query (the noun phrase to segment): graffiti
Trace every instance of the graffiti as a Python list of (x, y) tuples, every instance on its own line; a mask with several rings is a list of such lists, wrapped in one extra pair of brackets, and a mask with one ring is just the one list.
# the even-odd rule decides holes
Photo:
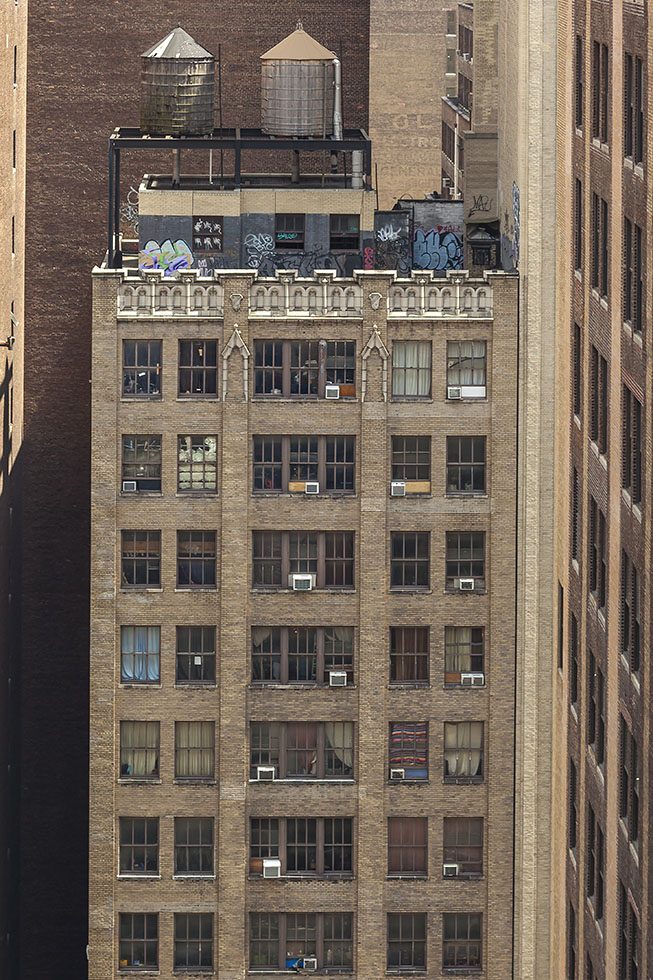
[(190, 269), (193, 263), (193, 254), (187, 243), (183, 239), (178, 239), (173, 243), (169, 238), (162, 243), (150, 239), (139, 252), (139, 268), (144, 270), (163, 269), (165, 275), (169, 276), (181, 269)]
[(400, 238), (402, 229), (394, 227), (392, 224), (387, 224), (378, 228), (375, 233), (378, 241), (382, 242), (393, 241)]
[(218, 252), (222, 252), (223, 246), (223, 222), (222, 218), (214, 217), (197, 217), (193, 219), (193, 250), (195, 253)]
[(249, 268), (260, 269), (261, 261), (274, 253), (274, 243), (271, 235), (263, 233), (249, 233), (244, 240), (244, 245), (247, 257), (246, 261)]
[(364, 270), (373, 270), (375, 267), (375, 255), (374, 248), (370, 246), (365, 246), (363, 253), (363, 266)]
[(401, 275), (408, 275), (411, 267), (410, 244), (410, 215), (406, 212), (377, 212), (375, 219), (375, 268), (382, 270), (395, 270)]
[(273, 277), (276, 270), (296, 270), (300, 277), (308, 277), (321, 270), (334, 270), (339, 277), (351, 277), (354, 271), (361, 268), (363, 259), (361, 253), (357, 252), (334, 253), (324, 249), (317, 248), (312, 250), (292, 253), (283, 251), (279, 253), (273, 251), (261, 255), (257, 265), (248, 259), (248, 263), (251, 268), (257, 268), (260, 275), (267, 277)]
[(439, 271), (463, 268), (463, 252), (462, 235), (453, 230), (437, 229), (431, 229), (425, 233), (422, 229), (416, 229), (413, 246), (413, 265), (420, 269)]
[(519, 264), (520, 238), (520, 191), (517, 183), (513, 181), (512, 190), (513, 224), (512, 239), (512, 259), (516, 269)]
[(494, 199), (485, 194), (480, 194), (473, 197), (472, 205), (469, 212), (470, 217), (478, 213), (489, 213), (492, 208), (493, 200)]
[(139, 194), (137, 189), (132, 186), (130, 186), (126, 202), (120, 209), (120, 216), (125, 224), (130, 225), (135, 237), (138, 235), (139, 203)]

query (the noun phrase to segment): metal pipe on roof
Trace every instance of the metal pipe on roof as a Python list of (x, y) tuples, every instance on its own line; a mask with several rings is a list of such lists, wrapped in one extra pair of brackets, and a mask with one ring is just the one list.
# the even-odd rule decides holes
[(334, 57), (333, 61), (334, 71), (334, 98), (333, 121), (333, 135), (336, 140), (342, 140), (343, 136), (342, 107), (341, 63), (338, 57)]

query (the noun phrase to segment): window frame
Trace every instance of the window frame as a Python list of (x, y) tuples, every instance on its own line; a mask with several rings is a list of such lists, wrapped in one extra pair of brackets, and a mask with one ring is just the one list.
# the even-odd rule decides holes
[[(173, 833), (173, 878), (215, 878), (215, 819), (211, 816), (179, 816), (175, 815)], [(197, 849), (198, 869), (191, 869), (190, 853), (193, 848)], [(191, 823), (197, 823), (197, 832), (198, 842), (191, 841)], [(208, 854), (211, 863), (205, 867), (205, 860)], [(183, 852), (186, 861), (179, 861)], [(209, 837), (207, 841), (203, 839), (205, 835)], [(180, 832), (185, 829), (185, 834)], [(206, 833), (210, 828), (210, 834)]]
[[(443, 912), (442, 917), (442, 970), (443, 974), (458, 973), (481, 973), (483, 969), (483, 912)], [(472, 935), (475, 919), (478, 919), (478, 938)], [(478, 948), (478, 954), (475, 959), (473, 952), (474, 948)], [(450, 962), (452, 953), (454, 962)], [(467, 935), (460, 935), (461, 931)], [(448, 932), (454, 933), (448, 936)]]
[[(466, 497), (487, 496), (488, 492), (487, 483), (487, 437), (483, 435), (446, 435), (446, 496)], [(470, 472), (470, 481), (469, 488), (464, 484), (463, 475), (468, 468)], [(463, 460), (464, 448), (468, 444), (470, 461)], [(457, 459), (455, 452), (457, 448)]]
[[(257, 781), (257, 766), (275, 767), (275, 781), (321, 781), (355, 782), (357, 777), (357, 732), (355, 723), (351, 721), (323, 722), (264, 721), (260, 722), (251, 721), (249, 727), (250, 781)], [(344, 738), (347, 725), (349, 729), (352, 763), (351, 767), (341, 758), (342, 772), (350, 769), (349, 775), (342, 775), (338, 769), (329, 772), (329, 763), (335, 764), (335, 759), (331, 759), (330, 753), (336, 754), (336, 748), (328, 744), (326, 725), (343, 726), (342, 733)], [(289, 758), (298, 760), (302, 752), (309, 770), (303, 773), (293, 772), (289, 767)], [(313, 733), (316, 739), (303, 747), (297, 745), (297, 739), (303, 734), (305, 743)], [(343, 743), (341, 750), (345, 753), (350, 747)], [(267, 735), (264, 742), (262, 735)], [(312, 726), (316, 730), (311, 733)]]
[(429, 841), (428, 816), (398, 816), (387, 816), (387, 877), (402, 879), (410, 878), (427, 879), (429, 874)]
[[(253, 435), (252, 440), (252, 494), (257, 496), (261, 494), (302, 493), (306, 482), (318, 482), (320, 495), (349, 496), (356, 494), (356, 435)], [(313, 441), (314, 446), (302, 449), (301, 440)], [(337, 479), (341, 469), (345, 479)], [(345, 485), (337, 486), (338, 481)], [(344, 454), (346, 458), (338, 459)]]
[[(485, 750), (486, 728), (484, 721), (444, 721), (443, 759), (443, 783), (454, 784), (483, 783), (486, 777), (485, 768)], [(458, 758), (462, 753), (466, 758), (466, 765), (471, 770), (467, 773), (450, 773), (447, 752), (456, 752), (456, 767), (458, 763)], [(456, 732), (456, 745), (448, 749), (448, 732), (455, 726)], [(477, 728), (471, 726), (480, 726), (480, 748), (472, 744)], [(479, 753), (478, 763), (475, 772), (470, 771), (474, 768), (472, 753)], [(461, 739), (461, 730), (463, 735), (469, 734), (469, 744), (465, 744)], [(465, 733), (465, 726), (469, 726), (469, 732)]]
[[(174, 720), (174, 783), (213, 783), (216, 779), (216, 761), (215, 722), (210, 720), (200, 720), (184, 721)], [(190, 773), (193, 753), (198, 753), (201, 761), (200, 772)], [(199, 745), (191, 745), (191, 732), (199, 732)], [(187, 734), (183, 740), (182, 735), (185, 730)]]
[[(124, 482), (135, 481), (137, 493), (161, 493), (162, 487), (162, 435), (123, 434), (121, 438), (121, 493)], [(125, 453), (129, 450), (128, 441), (133, 441), (133, 460), (128, 460)], [(139, 460), (139, 450), (144, 455), (144, 459)], [(158, 439), (158, 463), (156, 458), (157, 448)], [(139, 475), (139, 470), (144, 470), (143, 475)], [(155, 455), (152, 459), (152, 451)]]
[(388, 778), (393, 768), (405, 770), (402, 782), (428, 782), (430, 778), (430, 734), (428, 721), (421, 722), (407, 721), (390, 721), (388, 735)]
[[(486, 546), (487, 542), (485, 530), (446, 530), (445, 535), (445, 591), (457, 593), (460, 589), (455, 583), (461, 579), (474, 578), (474, 591), (484, 593), (486, 588), (487, 552)], [(450, 557), (453, 553), (454, 537), (457, 542), (455, 547), (456, 557)], [(470, 541), (465, 545), (466, 537)], [(483, 556), (479, 558), (479, 549)], [(464, 556), (468, 550), (469, 557)], [(481, 569), (481, 574), (476, 574)], [(465, 572), (466, 567), (469, 571)]]
[[(139, 685), (161, 685), (161, 626), (120, 625), (120, 685), (134, 686)], [(132, 677), (125, 676), (125, 657), (132, 657)], [(138, 634), (146, 631), (144, 650), (138, 648), (142, 645), (142, 634), (140, 641)], [(128, 644), (129, 635), (128, 631), (132, 631), (131, 644)], [(142, 663), (137, 667), (139, 657), (143, 658)], [(124, 648), (131, 645), (131, 649)], [(137, 674), (143, 675), (138, 678)]]
[[(356, 629), (352, 626), (335, 627), (313, 626), (270, 626), (253, 624), (250, 633), (250, 685), (257, 687), (262, 687), (283, 685), (301, 688), (312, 687), (329, 687), (329, 671), (345, 671), (347, 675), (347, 687), (354, 686), (356, 674)], [(293, 668), (292, 657), (314, 659), (314, 677), (300, 678), (301, 671)], [(307, 643), (301, 646), (293, 642), (293, 634), (305, 630)], [(255, 631), (269, 630), (269, 637), (261, 637), (260, 643), (255, 644)], [(337, 630), (347, 630), (350, 634), (347, 640), (336, 635)], [(256, 651), (268, 639), (270, 648)], [(313, 653), (310, 652), (311, 632), (313, 636)], [(348, 641), (351, 654), (345, 650)], [(338, 643), (344, 648), (340, 651), (336, 649)], [(331, 644), (335, 649), (329, 650)]]
[[(142, 972), (159, 971), (159, 915), (155, 912), (119, 912), (117, 925), (118, 931), (118, 968), (120, 972)], [(143, 943), (143, 958), (145, 962), (134, 964), (128, 961), (136, 959), (133, 946), (137, 943)], [(142, 919), (143, 938), (134, 936), (136, 918)], [(129, 936), (123, 936), (124, 928), (130, 920)], [(130, 955), (125, 956), (126, 950), (122, 943), (130, 943)], [(154, 957), (150, 958), (147, 947), (154, 945)], [(153, 930), (154, 935), (148, 935), (148, 930)]]
[[(118, 840), (119, 844), (118, 863), (118, 877), (160, 877), (159, 861), (160, 835), (159, 817), (125, 816), (118, 816)], [(142, 865), (139, 869), (136, 865), (135, 854), (139, 849), (143, 851)], [(137, 823), (142, 823), (142, 842), (135, 840)], [(123, 840), (127, 835), (129, 840)]]
[[(249, 877), (261, 878), (263, 874), (263, 858), (278, 858), (281, 863), (281, 873), (284, 878), (301, 879), (341, 879), (350, 880), (355, 877), (354, 817), (330, 817), (326, 816), (302, 817), (291, 816), (269, 817), (249, 816)], [(302, 846), (314, 849), (314, 870), (290, 869), (289, 855), (297, 844), (293, 843), (290, 831), (292, 822), (297, 820), (314, 821), (313, 841), (307, 840)], [(348, 860), (342, 861), (341, 869), (327, 868), (329, 847), (333, 851), (331, 863), (336, 863), (333, 859), (336, 849), (340, 849), (341, 856), (348, 856)], [(342, 834), (340, 842), (336, 842), (335, 834), (337, 821), (342, 821)], [(268, 840), (264, 840), (261, 831), (267, 831)], [(349, 823), (347, 840), (347, 827), (345, 822)]]
[[(356, 535), (354, 531), (306, 531), (252, 530), (252, 564), (251, 587), (253, 591), (292, 591), (292, 574), (315, 574), (314, 588), (321, 590), (352, 592), (356, 591)], [(257, 554), (257, 550), (262, 551), (265, 544), (265, 553)], [(262, 570), (266, 573), (262, 576), (256, 574)], [(340, 549), (344, 554), (337, 554)]]
[[(178, 374), (177, 395), (178, 399), (203, 399), (218, 400), (218, 353), (216, 340), (196, 338), (183, 338), (179, 340), (178, 353)], [(185, 385), (183, 380), (187, 375), (188, 379)]]
[[(466, 673), (482, 673), (486, 678), (486, 632), (484, 626), (477, 626), (445, 625), (444, 634), (444, 688), (455, 688), (462, 685), (461, 674)], [(467, 670), (451, 670), (450, 657), (458, 658), (469, 656), (469, 666)], [(455, 630), (459, 635), (461, 630), (470, 631), (469, 640), (466, 644), (463, 637), (454, 635)], [(461, 645), (469, 648), (460, 650)]]
[[(177, 544), (176, 565), (177, 570), (176, 583), (176, 589), (180, 591), (217, 590), (217, 568), (218, 556), (217, 531), (208, 530), (177, 530), (176, 539)], [(187, 547), (187, 552), (182, 552), (182, 546)], [(201, 581), (196, 581), (199, 570)]]
[[(216, 687), (217, 665), (216, 626), (181, 626), (177, 625), (176, 629), (175, 666), (175, 687)], [(180, 665), (180, 657), (188, 657), (187, 677), (181, 676)], [(199, 648), (194, 650), (192, 645), (199, 640)], [(181, 647), (181, 642), (187, 640), (187, 649)], [(198, 630), (202, 632), (198, 638), (192, 634)], [(205, 669), (205, 659), (207, 667), (212, 668), (207, 673)], [(194, 671), (195, 666), (202, 669), (198, 672)], [(202, 661), (201, 665), (197, 663), (198, 656)], [(194, 672), (202, 676), (192, 676)], [(187, 631), (187, 637), (183, 634)]]
[(417, 483), (422, 484), (428, 483), (428, 490), (411, 487), (411, 493), (430, 493), (431, 483), (432, 457), (431, 435), (392, 435), (390, 451), (391, 455), (391, 481), (403, 481), (407, 484)]
[[(329, 250), (332, 252), (360, 252), (360, 214), (355, 214), (331, 213), (329, 217)], [(346, 223), (344, 219), (348, 219), (356, 226), (355, 230), (338, 228), (338, 225)]]
[[(249, 911), (247, 923), (247, 937), (248, 971), (262, 973), (295, 971), (299, 960), (314, 956), (318, 959), (318, 972), (324, 972), (322, 965), (329, 957), (328, 949), (342, 951), (348, 944), (349, 948), (348, 964), (338, 964), (335, 973), (350, 973), (354, 972), (355, 920), (354, 913), (348, 911), (326, 912), (283, 912)], [(252, 942), (266, 943), (269, 951), (276, 950), (274, 962), (254, 962)], [(338, 937), (327, 937), (327, 924), (331, 919), (333, 928), (339, 918), (342, 929), (350, 934), (343, 939)], [(306, 933), (307, 939), (304, 950), (293, 951), (290, 947), (301, 944), (303, 940), (290, 938), (292, 920), (298, 931)], [(254, 924), (267, 918), (267, 936), (254, 936)], [(308, 932), (312, 933), (312, 939), (308, 940)], [(301, 919), (305, 922), (302, 928)]]
[(292, 251), (303, 251), (305, 247), (306, 229), (306, 215), (302, 213), (291, 213), (277, 212), (275, 216), (275, 230), (274, 234), (275, 250)]
[(255, 338), (254, 343), (253, 379), (252, 396), (254, 400), (260, 399), (321, 400), (325, 398), (327, 384), (338, 384), (340, 388), (340, 399), (356, 400), (358, 367), (355, 340), (282, 338)]
[[(139, 782), (143, 781), (147, 782), (160, 780), (160, 721), (136, 721), (128, 719), (119, 721), (120, 743), (120, 770), (119, 781)], [(134, 744), (129, 746), (125, 744), (125, 735), (128, 725), (145, 725), (145, 743), (141, 745)], [(144, 752), (146, 764), (149, 756), (154, 752), (154, 764), (148, 772), (134, 772), (134, 752)]]
[[(163, 341), (159, 339), (123, 339), (122, 346), (122, 369), (121, 398), (131, 400), (160, 400), (162, 396)], [(145, 390), (138, 390), (143, 385), (137, 381), (138, 377), (146, 377)], [(127, 357), (131, 344), (134, 348), (133, 359)], [(128, 384), (128, 378), (133, 375), (132, 385)], [(146, 347), (147, 358), (141, 357), (145, 352)], [(145, 345), (145, 349), (138, 346)]]
[[(432, 342), (428, 340), (396, 340), (392, 341), (392, 400), (411, 401), (430, 400), (432, 396), (432, 372), (433, 368), (432, 353)], [(407, 356), (410, 347), (415, 347), (417, 362), (408, 364)], [(408, 382), (412, 388), (414, 379), (415, 392), (406, 392)], [(403, 364), (399, 363), (399, 353), (403, 353)], [(428, 364), (422, 364), (422, 360), (428, 360)], [(428, 350), (428, 359), (424, 354)]]
[(428, 592), (431, 588), (431, 536), (429, 531), (409, 531), (395, 530), (390, 532), (390, 565), (389, 588), (391, 592)]
[[(426, 973), (427, 967), (428, 919), (426, 912), (386, 912), (386, 973)], [(408, 961), (404, 961), (403, 952), (400, 946), (409, 947)], [(397, 938), (391, 938), (396, 930)], [(396, 955), (392, 954), (396, 946)]]
[[(214, 973), (214, 967), (215, 925), (213, 912), (187, 912), (173, 912), (173, 969), (175, 973), (191, 973), (195, 974)], [(198, 957), (199, 963), (191, 963), (193, 946), (197, 946)], [(191, 935), (191, 925), (193, 921), (197, 925), (197, 937)], [(208, 948), (210, 962), (201, 962)], [(180, 936), (180, 928), (185, 921), (185, 935)], [(185, 955), (181, 957), (181, 951), (185, 951)], [(205, 934), (208, 927), (209, 935)]]
[[(161, 590), (161, 530), (146, 530), (122, 529), (120, 533), (121, 559), (121, 576), (120, 585), (121, 589), (132, 591), (154, 589)], [(126, 571), (130, 566), (125, 563), (131, 563), (131, 575), (134, 581), (129, 581)], [(127, 548), (131, 543), (132, 551), (128, 552)], [(139, 541), (141, 545), (141, 554), (138, 550)], [(142, 582), (137, 580), (145, 578)]]
[[(448, 816), (443, 818), (443, 863), (454, 863), (458, 865), (458, 877), (478, 879), (484, 877), (484, 834), (485, 828), (483, 816)], [(475, 842), (480, 838), (480, 843)], [(456, 840), (448, 839), (452, 837)]]
[[(390, 627), (389, 648), (389, 683), (391, 687), (428, 687), (430, 683), (430, 654), (431, 642), (429, 626), (420, 626), (394, 625)], [(412, 663), (412, 670), (407, 669)]]
[[(216, 495), (218, 491), (218, 476), (217, 435), (177, 435), (177, 493), (185, 495)], [(214, 440), (213, 452), (215, 457), (213, 462), (205, 457), (212, 451), (206, 447), (209, 440)], [(193, 485), (195, 481), (194, 476), (199, 471), (202, 475), (201, 486)], [(187, 487), (181, 474), (188, 469)], [(200, 461), (193, 456), (199, 452), (203, 453)], [(182, 452), (188, 453), (188, 459), (182, 459)], [(209, 479), (213, 472), (213, 480)], [(182, 446), (186, 442), (186, 447)]]

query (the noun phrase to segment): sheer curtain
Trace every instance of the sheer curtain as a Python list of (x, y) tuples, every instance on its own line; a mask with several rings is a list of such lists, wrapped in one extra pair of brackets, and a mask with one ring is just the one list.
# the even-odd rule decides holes
[(482, 770), (483, 722), (461, 722), (459, 723), (445, 723), (444, 744), (444, 750), (446, 769), (446, 775), (453, 776), (470, 777), (480, 775)]
[(212, 777), (214, 773), (214, 724), (210, 722), (177, 722), (175, 726), (175, 749), (176, 761), (175, 772), (177, 777), (186, 778)]
[(326, 745), (327, 751), (332, 750), (336, 757), (343, 765), (347, 769), (353, 771), (354, 754), (353, 735), (353, 724), (350, 722), (325, 722), (325, 726)]
[(158, 681), (160, 676), (160, 627), (132, 627), (122, 627), (121, 634), (121, 675), (123, 681), (144, 683)]
[(121, 775), (140, 776), (149, 776), (158, 773), (158, 758), (159, 726), (157, 722), (121, 722)]
[(469, 672), (471, 668), (471, 644), (472, 632), (471, 627), (446, 627), (445, 650), (446, 659), (445, 670), (449, 672)]
[(460, 343), (460, 384), (463, 386), (485, 386), (485, 368), (484, 364), (485, 356), (485, 342), (464, 341)]

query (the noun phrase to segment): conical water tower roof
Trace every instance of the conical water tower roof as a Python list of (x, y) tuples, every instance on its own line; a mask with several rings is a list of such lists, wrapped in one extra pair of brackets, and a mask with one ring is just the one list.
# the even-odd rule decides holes
[(333, 61), (334, 53), (330, 51), (311, 36), (303, 29), (300, 22), (297, 29), (276, 45), (261, 55), (261, 60), (306, 61)]
[(212, 54), (203, 48), (181, 27), (177, 27), (161, 40), (145, 52), (141, 57), (156, 58), (165, 58), (169, 59), (180, 58), (194, 60), (214, 58)]

